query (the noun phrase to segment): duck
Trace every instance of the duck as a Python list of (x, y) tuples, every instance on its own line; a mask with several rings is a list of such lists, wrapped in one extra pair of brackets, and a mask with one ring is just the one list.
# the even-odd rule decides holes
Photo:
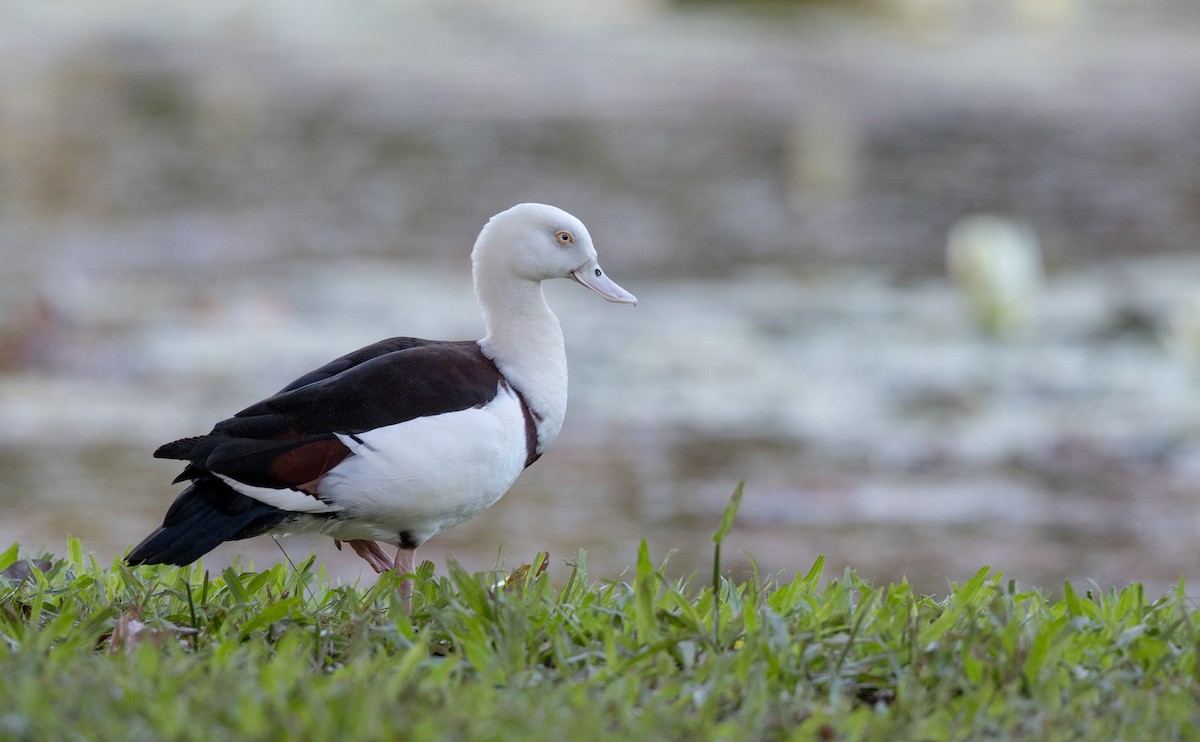
[(274, 394), (217, 423), (207, 434), (179, 439), (157, 448), (154, 457), (187, 462), (173, 483), (189, 483), (168, 508), (161, 524), (125, 556), (128, 565), (189, 565), (222, 543), (265, 535), (312, 533), (330, 536), (339, 550), (345, 543), (375, 571), (412, 575), (416, 549), (439, 533), (464, 522), (496, 503), (524, 470), (542, 456), (560, 432), (567, 405), (567, 361), (561, 324), (544, 297), (543, 282), (561, 277), (576, 281), (611, 303), (636, 304), (638, 300), (601, 270), (590, 233), (578, 217), (546, 204), (523, 203), (492, 216), (480, 232), (470, 255), (474, 290), (487, 330), (481, 340), (447, 341), (394, 336), (348, 353), (298, 378)]

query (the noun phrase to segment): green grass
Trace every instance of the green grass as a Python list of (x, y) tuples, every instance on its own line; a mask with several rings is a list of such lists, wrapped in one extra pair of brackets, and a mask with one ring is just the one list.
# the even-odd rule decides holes
[[(1022, 588), (985, 569), (939, 598), (917, 595), (905, 583), (877, 587), (849, 572), (825, 580), (821, 560), (791, 580), (754, 579), (737, 584), (669, 580), (642, 548), (625, 582), (590, 582), (580, 555), (568, 580), (557, 586), (535, 566), (512, 574), (507, 588), (491, 589), (502, 576), (420, 567), (410, 616), (396, 597), (396, 578), (386, 574), (373, 586), (330, 586), (311, 558), (294, 569), (284, 564), (259, 572), (230, 569), (212, 576), (201, 568), (137, 568), (98, 565), (71, 541), (68, 556), (20, 581), (0, 580), (0, 739), (590, 739), (601, 737), (628, 739), (1194, 739), (1200, 722), (1197, 611), (1180, 587), (1162, 598), (1147, 597), (1139, 585), (1097, 594), (1063, 586), (1061, 600)], [(16, 546), (0, 554), (0, 570), (17, 560)]]

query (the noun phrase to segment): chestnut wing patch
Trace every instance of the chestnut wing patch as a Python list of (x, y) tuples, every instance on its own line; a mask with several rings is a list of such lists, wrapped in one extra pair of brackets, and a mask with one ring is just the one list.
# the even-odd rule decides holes
[(314, 440), (279, 454), (272, 459), (267, 468), (268, 477), (277, 481), (290, 483), (294, 486), (300, 486), (317, 480), (333, 468), (351, 453), (340, 440), (334, 438)]
[(193, 480), (205, 473), (219, 474), (249, 485), (276, 488), (297, 488), (317, 480), (351, 454), (349, 449), (332, 434), (281, 439), (260, 439), (231, 436), (216, 432), (195, 440), (182, 457), (184, 440), (160, 448), (155, 454), (158, 458), (184, 458), (190, 462), (177, 480), (189, 479)]

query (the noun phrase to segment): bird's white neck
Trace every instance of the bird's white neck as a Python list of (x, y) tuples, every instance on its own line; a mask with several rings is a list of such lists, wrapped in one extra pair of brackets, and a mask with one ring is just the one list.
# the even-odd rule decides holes
[(564, 419), (567, 400), (567, 366), (563, 336), (558, 319), (545, 301), (541, 283), (523, 279), (483, 280), (477, 272), (475, 283), (476, 291), (486, 322), (487, 336), (479, 342), (484, 354), (493, 360), (503, 375), (524, 397), (534, 416), (538, 430), (538, 453), (542, 451), (556, 438)]

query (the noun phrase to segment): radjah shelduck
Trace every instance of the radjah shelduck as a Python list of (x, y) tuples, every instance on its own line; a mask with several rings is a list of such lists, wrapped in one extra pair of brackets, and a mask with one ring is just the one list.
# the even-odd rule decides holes
[[(188, 565), (223, 542), (274, 533), (320, 533), (347, 544), (377, 571), (412, 572), (415, 549), (438, 533), (470, 519), (502, 497), (520, 473), (542, 455), (560, 432), (567, 401), (567, 365), (560, 323), (543, 296), (542, 281), (570, 277), (612, 302), (636, 304), (636, 298), (607, 277), (598, 264), (596, 250), (582, 221), (552, 205), (519, 204), (493, 217), (482, 230), (472, 252), (474, 289), (486, 323), (487, 336), (477, 341), (445, 341), (400, 337), (383, 340), (343, 356), (297, 379), (274, 395), (216, 424), (210, 433), (164, 444), (153, 455), (188, 462), (176, 482), (191, 481), (166, 512), (163, 524), (131, 551), (128, 563)], [(396, 547), (394, 558), (380, 543)]]

